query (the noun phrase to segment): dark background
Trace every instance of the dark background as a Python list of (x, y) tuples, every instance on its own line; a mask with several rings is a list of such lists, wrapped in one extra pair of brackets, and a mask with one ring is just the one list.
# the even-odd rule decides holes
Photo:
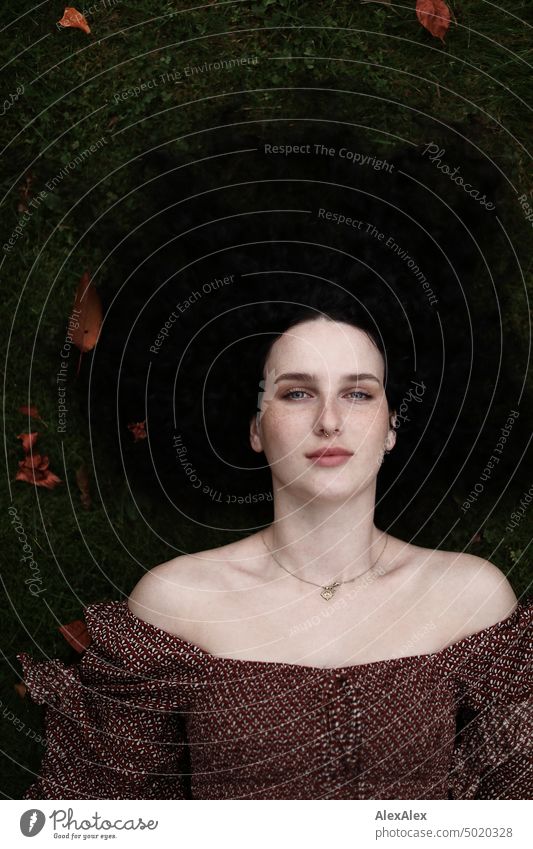
[[(311, 297), (326, 305), (331, 286), (343, 286), (384, 321), (397, 394), (417, 379), (428, 387), (380, 471), (375, 523), (414, 544), (479, 554), (503, 569), (520, 598), (529, 591), (531, 522), (528, 512), (512, 532), (507, 528), (531, 483), (531, 378), (529, 368), (530, 227), (516, 197), (529, 193), (526, 110), (527, 97), (525, 3), (496, 7), (463, 2), (444, 44), (420, 27), (412, 8), (375, 4), (288, 2), (228, 4), (198, 10), (146, 2), (103, 7), (89, 17), (92, 34), (55, 27), (63, 8), (5, 3), (4, 91), (25, 90), (4, 113), (3, 245), (19, 222), (25, 181), (34, 197), (66, 167), (65, 176), (33, 212), (22, 237), (4, 257), (3, 342), (5, 382), (3, 581), (5, 597), (2, 704), (4, 797), (19, 799), (39, 764), (42, 747), (31, 738), (42, 731), (42, 710), (13, 690), (21, 674), (16, 652), (72, 660), (77, 656), (57, 631), (59, 625), (82, 617), (86, 603), (125, 597), (146, 569), (180, 554), (222, 545), (252, 532), (271, 520), (270, 502), (226, 506), (225, 497), (269, 492), (270, 478), (248, 445), (248, 422), (257, 398), (257, 333), (270, 332), (283, 313), (279, 301)], [(96, 349), (69, 363), (67, 434), (57, 433), (56, 377), (75, 289), (83, 272), (89, 271), (104, 305), (105, 320)], [(366, 234), (317, 218), (319, 206), (372, 222), (411, 254), (439, 300), (433, 307), (407, 265)], [(18, 433), (39, 430), (39, 448), (63, 483), (51, 491), (13, 480), (22, 454)], [(394, 164), (392, 173), (324, 156), (265, 156), (264, 143), (343, 146)], [(180, 317), (156, 357), (148, 349), (176, 303), (208, 281), (231, 274), (235, 283), (202, 297)], [(33, 598), (7, 506), (15, 505), (42, 575), (44, 592)], [(446, 151), (442, 159), (497, 206), (488, 212), (420, 153), (432, 141)], [(497, 466), (468, 511), (460, 508), (479, 480), (512, 410), (520, 411)], [(176, 459), (173, 437), (179, 431), (197, 474), (221, 499), (193, 489)], [(185, 69), (224, 59), (254, 56), (258, 62), (188, 75)], [(84, 509), (75, 477), (82, 464), (89, 470), (91, 507)], [(149, 438), (134, 443), (128, 424), (146, 419)], [(29, 421), (17, 407), (35, 403), (44, 421)], [(103, 137), (106, 144), (71, 168), (76, 156)], [(137, 95), (127, 91), (155, 79), (160, 82)], [(177, 82), (162, 84), (160, 75), (173, 72)]]

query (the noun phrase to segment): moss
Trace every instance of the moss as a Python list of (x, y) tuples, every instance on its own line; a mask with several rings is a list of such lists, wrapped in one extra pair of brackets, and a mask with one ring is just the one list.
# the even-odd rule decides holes
[[(90, 421), (86, 393), (93, 354), (83, 355), (81, 375), (75, 380), (76, 357), (70, 362), (68, 431), (65, 439), (56, 431), (56, 376), (67, 317), (81, 273), (89, 268), (108, 303), (123, 281), (108, 276), (121, 270), (107, 257), (120, 233), (128, 232), (143, 203), (135, 189), (141, 154), (166, 142), (176, 156), (193, 157), (208, 141), (202, 130), (237, 116), (243, 128), (234, 131), (235, 145), (259, 122), (271, 128), (274, 119), (313, 118), (352, 124), (382, 157), (394, 151), (400, 140), (419, 146), (448, 126), (467, 137), (494, 174), (504, 174), (497, 212), (506, 229), (491, 255), (498, 296), (495, 300), (481, 275), (468, 294), (480, 320), (476, 338), (488, 365), (486, 380), (494, 383), (495, 396), (487, 427), (482, 408), (478, 420), (455, 432), (459, 444), (481, 428), (483, 436), (467, 466), (450, 488), (436, 478), (401, 511), (392, 503), (382, 510), (381, 522), (392, 521), (392, 531), (421, 544), (470, 551), (493, 560), (506, 571), (518, 595), (526, 591), (530, 583), (528, 514), (511, 535), (505, 528), (529, 483), (525, 475), (527, 425), (522, 423), (499, 471), (475, 506), (463, 515), (459, 509), (481, 471), (509, 407), (516, 404), (522, 386), (530, 333), (525, 293), (532, 280), (525, 261), (530, 230), (515, 196), (527, 192), (526, 115), (528, 34), (523, 23), (528, 2), (513, 3), (513, 15), (493, 4), (462, 2), (444, 45), (420, 27), (411, 8), (386, 5), (279, 0), (242, 4), (152, 3), (100, 3), (90, 20), (92, 35), (57, 28), (51, 7), (5, 0), (2, 21), (11, 25), (3, 46), (4, 92), (23, 84), (25, 93), (6, 110), (2, 219), (3, 244), (21, 221), (18, 187), (30, 169), (33, 195), (46, 192), (4, 262), (2, 343), (5, 367), (5, 500), (13, 500), (39, 566), (46, 592), (38, 599), (28, 593), (20, 547), (5, 509), (1, 519), (6, 609), (3, 703), (30, 728), (39, 729), (41, 709), (15, 696), (12, 687), (20, 671), (13, 655), (22, 650), (69, 658), (69, 648), (57, 632), (58, 623), (80, 617), (83, 605), (102, 598), (122, 598), (146, 569), (183, 551), (193, 551), (230, 541), (218, 528), (233, 522), (233, 539), (244, 535), (251, 513), (215, 511), (215, 504), (204, 503), (204, 528), (179, 511), (162, 495), (136, 488), (134, 502), (112, 434)], [(39, 445), (64, 483), (51, 492), (13, 481), (21, 451), (16, 435), (29, 426), (16, 408), (31, 399), (48, 425), (30, 423), (41, 432)], [(26, 734), (3, 722), (5, 795), (19, 799), (38, 763), (39, 751)], [(74, 474), (83, 462), (99, 473), (91, 476), (92, 508), (87, 512), (81, 507)], [(500, 323), (504, 335), (503, 384), (497, 382), (490, 350)], [(232, 57), (256, 57), (256, 62), (211, 73), (189, 69)], [(127, 466), (149, 462), (146, 443), (132, 444), (121, 431)], [(92, 144), (103, 139), (100, 152), (75, 161)], [(522, 422), (531, 421), (530, 401), (522, 401)], [(510, 265), (508, 236), (517, 252), (515, 268)], [(440, 186), (445, 195), (450, 187), (443, 175)], [(142, 95), (127, 92), (145, 83)]]

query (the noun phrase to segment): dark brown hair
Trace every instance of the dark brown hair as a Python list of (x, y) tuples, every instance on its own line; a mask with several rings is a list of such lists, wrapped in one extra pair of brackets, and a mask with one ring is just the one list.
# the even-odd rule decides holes
[[(333, 287), (324, 302), (324, 296), (322, 292), (322, 307), (312, 304), (273, 302), (272, 307), (276, 317), (273, 322), (274, 329), (265, 331), (257, 344), (254, 386), (258, 388), (265, 375), (265, 366), (274, 343), (287, 331), (299, 324), (324, 318), (333, 322), (345, 323), (364, 332), (384, 358), (384, 386), (390, 415), (396, 408), (400, 399), (404, 380), (402, 374), (406, 356), (390, 338), (390, 329), (385, 326), (383, 316), (376, 315), (376, 305), (357, 301), (354, 297)], [(255, 415), (255, 408), (249, 415)]]

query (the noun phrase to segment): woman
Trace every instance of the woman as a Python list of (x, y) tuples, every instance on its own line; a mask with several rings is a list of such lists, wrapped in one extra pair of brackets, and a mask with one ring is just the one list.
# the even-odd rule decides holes
[(269, 343), (261, 363), (262, 381), (257, 413), (250, 420), (250, 447), (265, 457), (273, 476), (274, 520), (270, 526), (236, 543), (171, 559), (146, 573), (126, 601), (92, 604), (85, 611), (92, 642), (76, 668), (58, 662), (36, 663), (24, 653), (19, 655), (32, 698), (51, 707), (47, 713), (48, 746), (39, 778), (24, 798), (258, 798), (327, 799), (530, 798), (533, 785), (531, 695), (531, 599), (519, 603), (508, 581), (495, 564), (471, 555), (420, 548), (387, 534), (374, 525), (377, 473), (396, 441), (396, 413), (388, 393), (387, 359), (380, 335), (369, 322), (349, 314), (323, 314), (303, 309)]

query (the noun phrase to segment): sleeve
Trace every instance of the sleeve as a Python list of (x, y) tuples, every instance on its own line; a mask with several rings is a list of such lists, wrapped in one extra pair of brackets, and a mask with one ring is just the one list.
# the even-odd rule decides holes
[(449, 797), (455, 799), (489, 799), (508, 800), (533, 798), (533, 597), (526, 602), (519, 604), (508, 618), (473, 637), (460, 660), (457, 674), (460, 691), (457, 719), (458, 726), (451, 768)]
[(24, 799), (189, 799), (188, 755), (183, 719), (175, 705), (175, 690), (167, 680), (133, 672), (121, 656), (110, 657), (97, 643), (85, 649), (79, 662), (67, 665), (58, 660), (36, 661), (26, 653), (16, 655), (23, 668), (24, 682), (32, 699), (45, 707), (46, 747), (37, 779), (24, 794)]

